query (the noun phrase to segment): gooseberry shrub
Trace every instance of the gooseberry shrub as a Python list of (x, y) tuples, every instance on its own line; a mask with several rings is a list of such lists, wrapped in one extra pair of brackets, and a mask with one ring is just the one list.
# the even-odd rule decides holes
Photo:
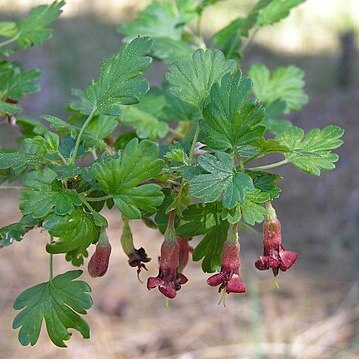
[[(179, 290), (189, 279), (183, 273), (191, 252), (193, 261), (202, 261), (203, 272), (213, 273), (206, 283), (226, 293), (242, 293), (246, 291), (245, 283), (240, 276), (239, 234), (264, 221), (264, 253), (254, 264), (260, 270), (272, 269), (275, 276), (291, 267), (297, 259), (297, 254), (282, 247), (281, 227), (271, 202), (280, 196), (278, 181), (282, 178), (270, 170), (288, 164), (311, 175), (320, 175), (321, 171), (334, 169), (338, 156), (331, 151), (342, 145), (343, 129), (332, 125), (307, 132), (291, 123), (286, 116), (292, 111), (300, 111), (308, 99), (304, 91), (303, 71), (295, 66), (281, 67), (271, 72), (264, 64), (251, 65), (246, 75), (241, 72), (240, 65), (253, 36), (260, 28), (277, 23), (305, 0), (260, 0), (245, 17), (239, 17), (208, 39), (201, 34), (201, 20), (204, 10), (220, 0), (177, 0), (173, 2), (154, 1), (131, 22), (120, 26), (118, 30), (124, 37), (124, 43), (119, 50), (103, 61), (97, 78), (85, 90), (73, 90), (73, 99), (67, 108), (69, 115), (67, 119), (45, 114), (40, 120), (24, 116), (20, 100), (39, 91), (39, 69), (28, 70), (10, 59), (16, 51), (39, 45), (52, 36), (51, 24), (60, 16), (64, 2), (58, 1), (32, 9), (28, 15), (17, 22), (0, 22), (0, 106), (1, 126), (17, 126), (21, 132), (15, 149), (0, 149), (0, 190), (20, 190), (21, 219), (0, 229), (0, 245), (4, 250), (13, 243), (22, 241), (27, 232), (38, 226), (49, 233), (49, 241), (45, 249), (50, 257), (60, 254), (77, 268), (87, 263), (91, 277), (101, 277), (108, 271), (111, 247), (106, 231), (108, 223), (102, 212), (105, 207), (118, 211), (123, 223), (123, 231), (118, 236), (129, 263), (139, 274), (150, 260), (144, 248), (136, 248), (130, 221), (139, 220), (162, 233), (165, 237), (161, 247), (159, 275), (147, 279), (147, 289), (157, 288), (166, 298), (174, 298)], [(50, 340), (57, 346), (64, 347), (71, 335), (69, 328), (79, 331), (85, 339), (90, 337), (90, 329), (83, 317), (93, 305), (88, 284), (78, 279), (82, 273), (79, 269), (56, 275), (50, 259), (49, 279), (28, 289), (15, 299), (14, 308), (20, 311), (12, 323), (15, 329), (19, 328), (19, 340), (22, 345), (36, 345), (44, 320)], [(144, 75), (154, 60), (163, 62), (169, 67), (160, 87), (150, 87)], [(272, 153), (283, 157), (279, 162), (270, 162)], [(97, 246), (94, 255), (88, 260), (90, 246)], [(251, 163), (263, 157), (266, 164), (258, 165)], [(14, 180), (22, 181), (22, 187), (11, 185)]]

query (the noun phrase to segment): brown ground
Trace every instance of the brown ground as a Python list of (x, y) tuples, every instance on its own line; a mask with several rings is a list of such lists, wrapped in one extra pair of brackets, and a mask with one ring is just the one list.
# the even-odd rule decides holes
[[(31, 231), (25, 240), (1, 251), (0, 304), (1, 315), (0, 330), (0, 344), (4, 358), (20, 359), (25, 358), (71, 358), (75, 357), (96, 358), (194, 358), (199, 359), (274, 358), (359, 358), (359, 344), (356, 330), (359, 318), (359, 308), (358, 304), (359, 288), (357, 281), (328, 276), (325, 272), (307, 272), (302, 262), (309, 259), (301, 255), (297, 268), (279, 277), (280, 289), (273, 289), (271, 273), (258, 273), (253, 266), (254, 252), (242, 253), (242, 275), (246, 281), (249, 292), (245, 295), (229, 295), (225, 307), (217, 305), (219, 296), (215, 289), (208, 287), (205, 282), (207, 276), (201, 272), (197, 264), (191, 263), (186, 273), (191, 280), (181, 290), (168, 309), (164, 308), (164, 298), (155, 290), (150, 292), (136, 280), (135, 270), (127, 266), (125, 257), (119, 247), (119, 236), (120, 224), (116, 212), (108, 212), (107, 216), (111, 225), (109, 233), (113, 249), (109, 273), (101, 279), (92, 279), (85, 273), (85, 278), (92, 286), (95, 305), (87, 317), (91, 327), (91, 340), (84, 341), (75, 333), (66, 351), (52, 346), (43, 331), (37, 347), (31, 348), (21, 348), (17, 341), (16, 332), (10, 328), (15, 312), (11, 308), (15, 296), (27, 287), (47, 279), (48, 257), (43, 249), (47, 239), (46, 233)], [(157, 258), (160, 239), (156, 232), (137, 223), (134, 227), (136, 243), (147, 246), (150, 257)], [(18, 216), (14, 196), (8, 195), (1, 200), (0, 225), (16, 220)], [(70, 268), (59, 255), (55, 263), (56, 272), (60, 273)], [(156, 259), (149, 264), (149, 273), (142, 273), (142, 279), (157, 272)], [(302, 251), (302, 243), (296, 243), (296, 249)]]

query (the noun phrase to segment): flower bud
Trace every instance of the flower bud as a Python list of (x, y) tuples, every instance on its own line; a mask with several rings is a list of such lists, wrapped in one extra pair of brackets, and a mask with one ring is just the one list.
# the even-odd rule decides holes
[(107, 238), (107, 242), (106, 240), (99, 240), (98, 244), (97, 244), (95, 252), (92, 256), (88, 264), (88, 271), (91, 277), (100, 277), (104, 275), (107, 271), (108, 268), (111, 251), (111, 246)]

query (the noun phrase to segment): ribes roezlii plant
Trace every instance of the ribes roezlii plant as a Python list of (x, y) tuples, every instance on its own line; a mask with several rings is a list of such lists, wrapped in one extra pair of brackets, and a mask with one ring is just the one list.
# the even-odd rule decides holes
[[(154, 1), (131, 22), (120, 26), (117, 30), (125, 37), (123, 46), (103, 62), (98, 76), (85, 90), (73, 90), (74, 99), (67, 106), (69, 117), (65, 119), (45, 114), (40, 121), (22, 115), (21, 99), (39, 90), (38, 79), (41, 71), (24, 69), (21, 64), (8, 60), (15, 51), (40, 44), (51, 37), (52, 31), (49, 27), (61, 14), (62, 1), (34, 8), (27, 16), (17, 22), (0, 22), (0, 112), (2, 126), (17, 126), (21, 132), (16, 149), (0, 149), (0, 190), (20, 190), (20, 209), (23, 217), (17, 222), (0, 229), (0, 246), (4, 248), (23, 239), (27, 232), (38, 226), (49, 233), (49, 241), (45, 249), (51, 257), (60, 253), (75, 266), (83, 266), (87, 261), (90, 275), (97, 278), (108, 271), (112, 240), (120, 240), (131, 266), (141, 272), (150, 260), (144, 248), (136, 248), (136, 240), (131, 231), (131, 220), (139, 220), (163, 233), (158, 276), (147, 280), (147, 289), (157, 288), (165, 297), (174, 298), (182, 285), (191, 280), (183, 271), (193, 247), (192, 260), (202, 262), (203, 272), (220, 272), (209, 277), (207, 283), (225, 293), (242, 293), (246, 290), (244, 279), (240, 277), (239, 231), (264, 221), (264, 254), (254, 264), (260, 270), (272, 269), (275, 276), (293, 265), (297, 257), (295, 252), (285, 251), (282, 245), (280, 223), (271, 204), (280, 194), (278, 183), (280, 176), (270, 172), (274, 168), (288, 164), (312, 175), (320, 175), (321, 170), (332, 170), (339, 157), (331, 151), (341, 146), (342, 129), (333, 125), (305, 132), (285, 119), (288, 113), (300, 110), (308, 100), (304, 90), (303, 71), (294, 66), (281, 67), (271, 72), (264, 64), (251, 65), (246, 75), (240, 69), (243, 56), (258, 29), (278, 22), (305, 0), (260, 0), (246, 16), (237, 18), (209, 39), (201, 33), (201, 20), (204, 10), (219, 0), (179, 0), (171, 2)], [(44, 320), (50, 338), (57, 346), (66, 346), (64, 342), (70, 338), (69, 328), (78, 330), (85, 339), (90, 337), (90, 328), (82, 317), (93, 304), (88, 283), (77, 279), (83, 271), (77, 269), (56, 276), (50, 259), (50, 274), (46, 281), (24, 291), (15, 301), (14, 308), (19, 311), (12, 326), (19, 329), (19, 340), (22, 345), (36, 344)], [(169, 67), (160, 87), (150, 87), (144, 76), (153, 59), (164, 62)], [(110, 239), (106, 233), (108, 223), (101, 213), (105, 207), (117, 210), (124, 223), (123, 232)], [(268, 155), (267, 164), (258, 165), (251, 163)], [(90, 246), (97, 246), (91, 259), (87, 259)], [(272, 153), (284, 158), (278, 162), (271, 162)], [(21, 187), (10, 184), (15, 180), (23, 182)]]

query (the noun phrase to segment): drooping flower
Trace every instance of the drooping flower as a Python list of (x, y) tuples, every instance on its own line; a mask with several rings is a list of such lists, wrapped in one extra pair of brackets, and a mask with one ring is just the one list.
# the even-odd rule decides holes
[(107, 234), (103, 231), (100, 236), (95, 252), (92, 256), (88, 264), (88, 271), (91, 277), (101, 277), (106, 273), (108, 268), (111, 251), (111, 246), (108, 240)]
[(180, 289), (182, 284), (184, 284), (188, 281), (187, 277), (182, 274), (177, 272), (179, 261), (179, 247), (176, 242), (170, 241), (165, 240), (162, 244), (161, 249), (160, 264), (159, 273), (157, 277), (150, 277), (147, 282), (147, 288), (152, 289), (158, 287), (159, 291), (167, 297), (172, 299), (176, 296), (176, 292)]
[(123, 249), (125, 253), (128, 257), (128, 262), (131, 267), (137, 267), (137, 273), (138, 279), (141, 269), (147, 269), (144, 263), (147, 263), (152, 259), (147, 256), (145, 249), (141, 247), (137, 250), (134, 246), (132, 232), (129, 223), (129, 219), (123, 215), (123, 228), (121, 236), (121, 244)]
[(164, 240), (161, 246), (161, 255), (159, 261), (159, 274), (155, 277), (148, 278), (147, 283), (147, 287), (149, 290), (157, 287), (162, 294), (171, 299), (175, 297), (178, 290), (180, 290), (181, 286), (188, 281), (187, 277), (178, 271), (180, 256), (180, 248), (178, 243), (177, 243), (174, 226), (174, 219), (175, 213), (171, 212)]
[(233, 225), (229, 238), (224, 242), (220, 273), (215, 274), (207, 279), (207, 283), (211, 286), (219, 286), (219, 293), (224, 289), (228, 293), (244, 293), (246, 289), (245, 285), (240, 276), (240, 246), (238, 238), (237, 227)]
[(292, 267), (297, 258), (297, 253), (292, 251), (286, 251), (282, 245), (281, 230), (281, 224), (276, 215), (274, 208), (269, 204), (267, 207), (267, 219), (263, 223), (263, 239), (264, 253), (255, 263), (256, 268), (260, 270), (266, 270), (271, 269), (276, 277), (280, 270), (285, 271)]

